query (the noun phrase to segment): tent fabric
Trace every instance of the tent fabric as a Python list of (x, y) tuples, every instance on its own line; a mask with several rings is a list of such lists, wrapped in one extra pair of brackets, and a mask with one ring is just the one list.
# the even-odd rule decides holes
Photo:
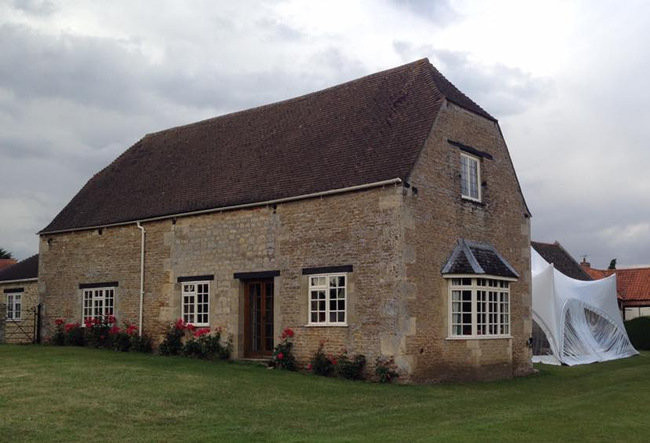
[(581, 281), (566, 276), (557, 270), (531, 247), (532, 288), (534, 329), (533, 340), (533, 361), (542, 363), (574, 365), (605, 361), (628, 357), (638, 354), (629, 341), (617, 303), (615, 275), (597, 281)]

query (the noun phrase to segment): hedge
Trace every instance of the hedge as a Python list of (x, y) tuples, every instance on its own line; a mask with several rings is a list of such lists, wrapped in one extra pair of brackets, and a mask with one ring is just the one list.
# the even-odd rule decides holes
[(636, 318), (625, 322), (625, 326), (632, 345), (638, 350), (650, 350), (650, 317), (638, 317)]

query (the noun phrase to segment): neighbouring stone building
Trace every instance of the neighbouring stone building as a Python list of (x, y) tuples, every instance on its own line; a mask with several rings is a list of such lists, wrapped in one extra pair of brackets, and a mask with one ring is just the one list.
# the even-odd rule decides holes
[(37, 324), (36, 311), (39, 302), (38, 285), (38, 273), (39, 259), (37, 254), (0, 271), (0, 310), (5, 316), (0, 339), (0, 343), (31, 343), (35, 341)]
[(39, 295), (44, 308), (44, 334), (51, 333), (56, 318), (80, 322), (85, 316), (114, 314), (120, 320), (142, 325), (142, 331), (157, 338), (178, 317), (198, 325), (223, 328), (233, 338), (234, 358), (268, 357), (285, 326), (295, 329), (295, 350), (299, 363), (306, 363), (322, 340), (328, 352), (365, 353), (371, 370), (376, 357), (394, 357), (403, 381), (432, 382), (460, 379), (497, 379), (532, 373), (529, 339), (531, 335), (530, 218), (498, 121), (457, 89), (425, 59), (304, 96), (147, 135), (91, 179), (40, 235)]

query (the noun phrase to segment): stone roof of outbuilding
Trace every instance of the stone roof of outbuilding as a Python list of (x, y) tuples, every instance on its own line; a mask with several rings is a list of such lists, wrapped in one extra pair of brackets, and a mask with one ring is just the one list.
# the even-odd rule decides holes
[(146, 135), (107, 167), (95, 175), (41, 233), (102, 226), (247, 204), (258, 203), (398, 179), (407, 180), (432, 127), (444, 99), (493, 121), (493, 117), (460, 91), (432, 66), (426, 58), (418, 61), (296, 98)]
[(476, 243), (463, 239), (459, 239), (456, 246), (441, 271), (443, 275), (463, 274), (470, 275), (487, 275), (514, 278), (519, 278), (518, 274), (505, 258), (501, 256), (494, 246), (488, 244)]
[(548, 263), (552, 263), (557, 270), (569, 277), (579, 280), (587, 281), (593, 279), (573, 257), (562, 246), (558, 241), (551, 243), (544, 243), (531, 241), (532, 246)]
[(34, 255), (21, 261), (10, 267), (0, 271), (0, 282), (6, 281), (32, 279), (38, 277), (38, 254)]

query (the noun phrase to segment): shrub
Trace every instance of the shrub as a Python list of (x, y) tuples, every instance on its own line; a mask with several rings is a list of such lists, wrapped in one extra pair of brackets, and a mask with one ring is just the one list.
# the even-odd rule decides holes
[(183, 319), (178, 319), (174, 324), (170, 325), (163, 341), (158, 348), (161, 355), (169, 356), (178, 355), (183, 351), (183, 338), (185, 334), (185, 330), (189, 328), (193, 328), (193, 325), (184, 323)]
[(230, 355), (230, 341), (226, 346), (222, 346), (221, 341), (221, 328), (217, 328), (214, 335), (210, 334), (210, 328), (203, 328), (194, 331), (191, 338), (186, 341), (182, 352), (184, 356), (211, 360), (218, 359), (227, 359)]
[(293, 343), (289, 340), (294, 337), (294, 331), (290, 328), (285, 328), (282, 333), (281, 338), (282, 341), (276, 346), (273, 353), (273, 357), (268, 366), (272, 367), (293, 371), (296, 371), (295, 358), (292, 352)]
[(396, 366), (393, 358), (385, 359), (378, 357), (376, 361), (375, 373), (380, 383), (390, 383), (396, 380), (400, 376), (396, 371)]
[(65, 319), (56, 319), (55, 322), (56, 327), (56, 331), (50, 338), (49, 342), (54, 345), (61, 346), (65, 345)]
[(324, 351), (324, 343), (321, 342), (317, 350), (313, 356), (308, 367), (308, 369), (312, 370), (316, 375), (327, 376), (331, 375), (333, 371), (335, 362), (331, 361), (334, 359), (330, 356), (327, 356)]
[(132, 345), (132, 337), (126, 332), (121, 330), (118, 327), (114, 326), (109, 331), (111, 345), (112, 349), (122, 352), (127, 352), (131, 349)]
[(64, 344), (74, 346), (83, 346), (85, 342), (84, 339), (84, 332), (81, 327), (80, 323), (67, 323), (64, 328)]
[(85, 326), (86, 342), (91, 346), (98, 348), (111, 348), (111, 331), (115, 332), (114, 329), (116, 320), (114, 316), (110, 315), (109, 316), (100, 318), (101, 317), (87, 318), (84, 320)]
[(366, 363), (366, 359), (364, 355), (360, 354), (350, 357), (345, 349), (340, 355), (336, 356), (332, 362), (334, 369), (335, 376), (352, 380), (358, 380), (363, 378), (363, 371)]
[(625, 327), (629, 338), (633, 346), (638, 350), (650, 350), (650, 317), (639, 317), (625, 322)]
[(132, 337), (132, 346), (131, 350), (136, 352), (145, 353), (153, 353), (153, 344), (151, 338), (145, 335), (140, 336)]

